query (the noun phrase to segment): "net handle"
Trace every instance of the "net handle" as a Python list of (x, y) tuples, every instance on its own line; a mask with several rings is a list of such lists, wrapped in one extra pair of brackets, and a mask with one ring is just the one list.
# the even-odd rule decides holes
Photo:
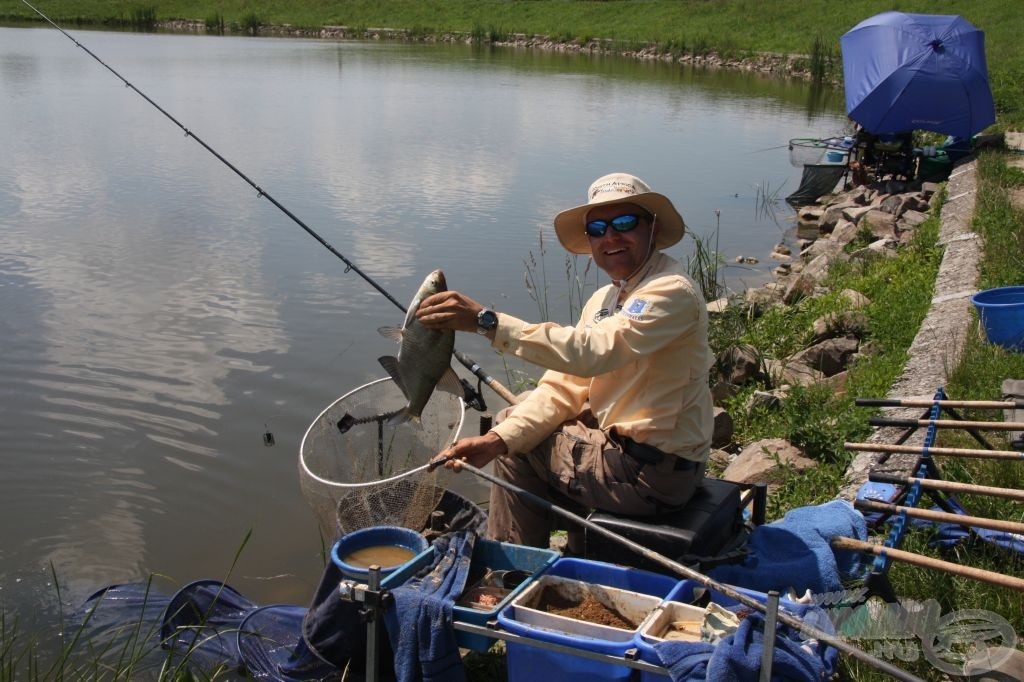
[[(393, 381), (392, 377), (385, 377), (363, 385), (344, 394), (322, 410), (312, 422), (304, 434), (299, 449), (299, 462), (303, 473), (319, 483), (333, 488), (344, 489), (351, 489), (386, 484), (422, 472), (432, 465), (430, 461), (422, 465), (395, 475), (388, 478), (370, 482), (356, 483), (344, 483), (323, 478), (312, 471), (307, 464), (305, 458), (306, 443), (316, 425), (320, 423), (325, 414), (332, 410), (338, 403), (345, 400), (354, 394), (377, 384)], [(463, 426), (464, 410), (457, 427), (453, 432), (452, 443), (456, 440)], [(460, 403), (464, 402), (459, 398)]]

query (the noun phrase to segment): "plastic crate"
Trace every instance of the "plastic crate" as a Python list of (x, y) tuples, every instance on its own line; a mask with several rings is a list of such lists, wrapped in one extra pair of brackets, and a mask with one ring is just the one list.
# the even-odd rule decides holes
[[(453, 609), (453, 620), (481, 626), (496, 618), (499, 611), (526, 589), (536, 577), (554, 564), (559, 557), (558, 552), (479, 538), (475, 542), (470, 565), (470, 572), (465, 591), (472, 590), (488, 571), (524, 571), (531, 574), (525, 581), (510, 590), (492, 607), (486, 609), (461, 605), (457, 601)], [(382, 589), (393, 589), (405, 583), (423, 568), (432, 564), (435, 558), (435, 550), (432, 546), (382, 581)], [(480, 651), (488, 650), (495, 638), (456, 630), (456, 641), (460, 647)]]
[[(675, 578), (601, 562), (576, 559), (560, 559), (542, 576), (498, 614), (498, 620), (503, 629), (520, 636), (611, 656), (622, 656), (636, 645), (634, 641), (638, 626), (680, 582)], [(509, 640), (507, 644), (508, 682), (535, 682), (542, 679), (563, 679), (568, 676), (585, 675), (588, 680), (629, 680), (633, 672), (628, 666), (545, 649)], [(542, 589), (548, 585), (576, 585), (581, 590), (589, 589), (599, 592), (635, 614), (637, 625), (628, 630), (583, 621), (545, 612), (532, 608)]]

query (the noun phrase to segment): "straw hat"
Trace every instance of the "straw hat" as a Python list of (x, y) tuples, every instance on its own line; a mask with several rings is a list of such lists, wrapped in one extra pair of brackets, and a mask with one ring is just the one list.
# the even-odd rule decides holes
[(588, 255), (592, 252), (584, 226), (586, 215), (594, 206), (617, 203), (630, 203), (642, 207), (657, 217), (659, 229), (654, 248), (663, 249), (678, 243), (682, 238), (685, 230), (685, 224), (680, 214), (666, 196), (653, 192), (647, 184), (636, 176), (624, 173), (612, 173), (599, 178), (590, 185), (587, 203), (561, 212), (554, 217), (555, 232), (563, 247), (572, 253)]

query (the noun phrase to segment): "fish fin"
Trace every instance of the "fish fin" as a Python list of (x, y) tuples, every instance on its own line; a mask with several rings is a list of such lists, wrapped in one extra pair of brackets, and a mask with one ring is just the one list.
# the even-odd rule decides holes
[(398, 364), (398, 359), (393, 356), (380, 356), (378, 361), (384, 369), (385, 369), (408, 401), (408, 395), (400, 374)]
[(422, 427), (421, 418), (408, 411), (408, 406), (399, 411), (388, 419), (386, 423), (390, 426), (394, 427), (407, 422), (412, 422), (416, 425)]
[(402, 341), (403, 329), (399, 327), (387, 326), (378, 327), (378, 332), (381, 336), (400, 343)]
[(458, 376), (453, 369), (449, 366), (436, 384), (437, 389), (450, 393), (461, 398), (465, 396), (465, 391)]

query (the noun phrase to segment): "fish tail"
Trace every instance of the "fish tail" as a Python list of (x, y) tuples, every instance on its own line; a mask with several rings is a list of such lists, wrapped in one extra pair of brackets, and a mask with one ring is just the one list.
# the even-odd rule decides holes
[(387, 425), (394, 427), (407, 422), (412, 422), (418, 426), (423, 426), (419, 416), (412, 413), (408, 407), (403, 408), (393, 415), (387, 420)]

